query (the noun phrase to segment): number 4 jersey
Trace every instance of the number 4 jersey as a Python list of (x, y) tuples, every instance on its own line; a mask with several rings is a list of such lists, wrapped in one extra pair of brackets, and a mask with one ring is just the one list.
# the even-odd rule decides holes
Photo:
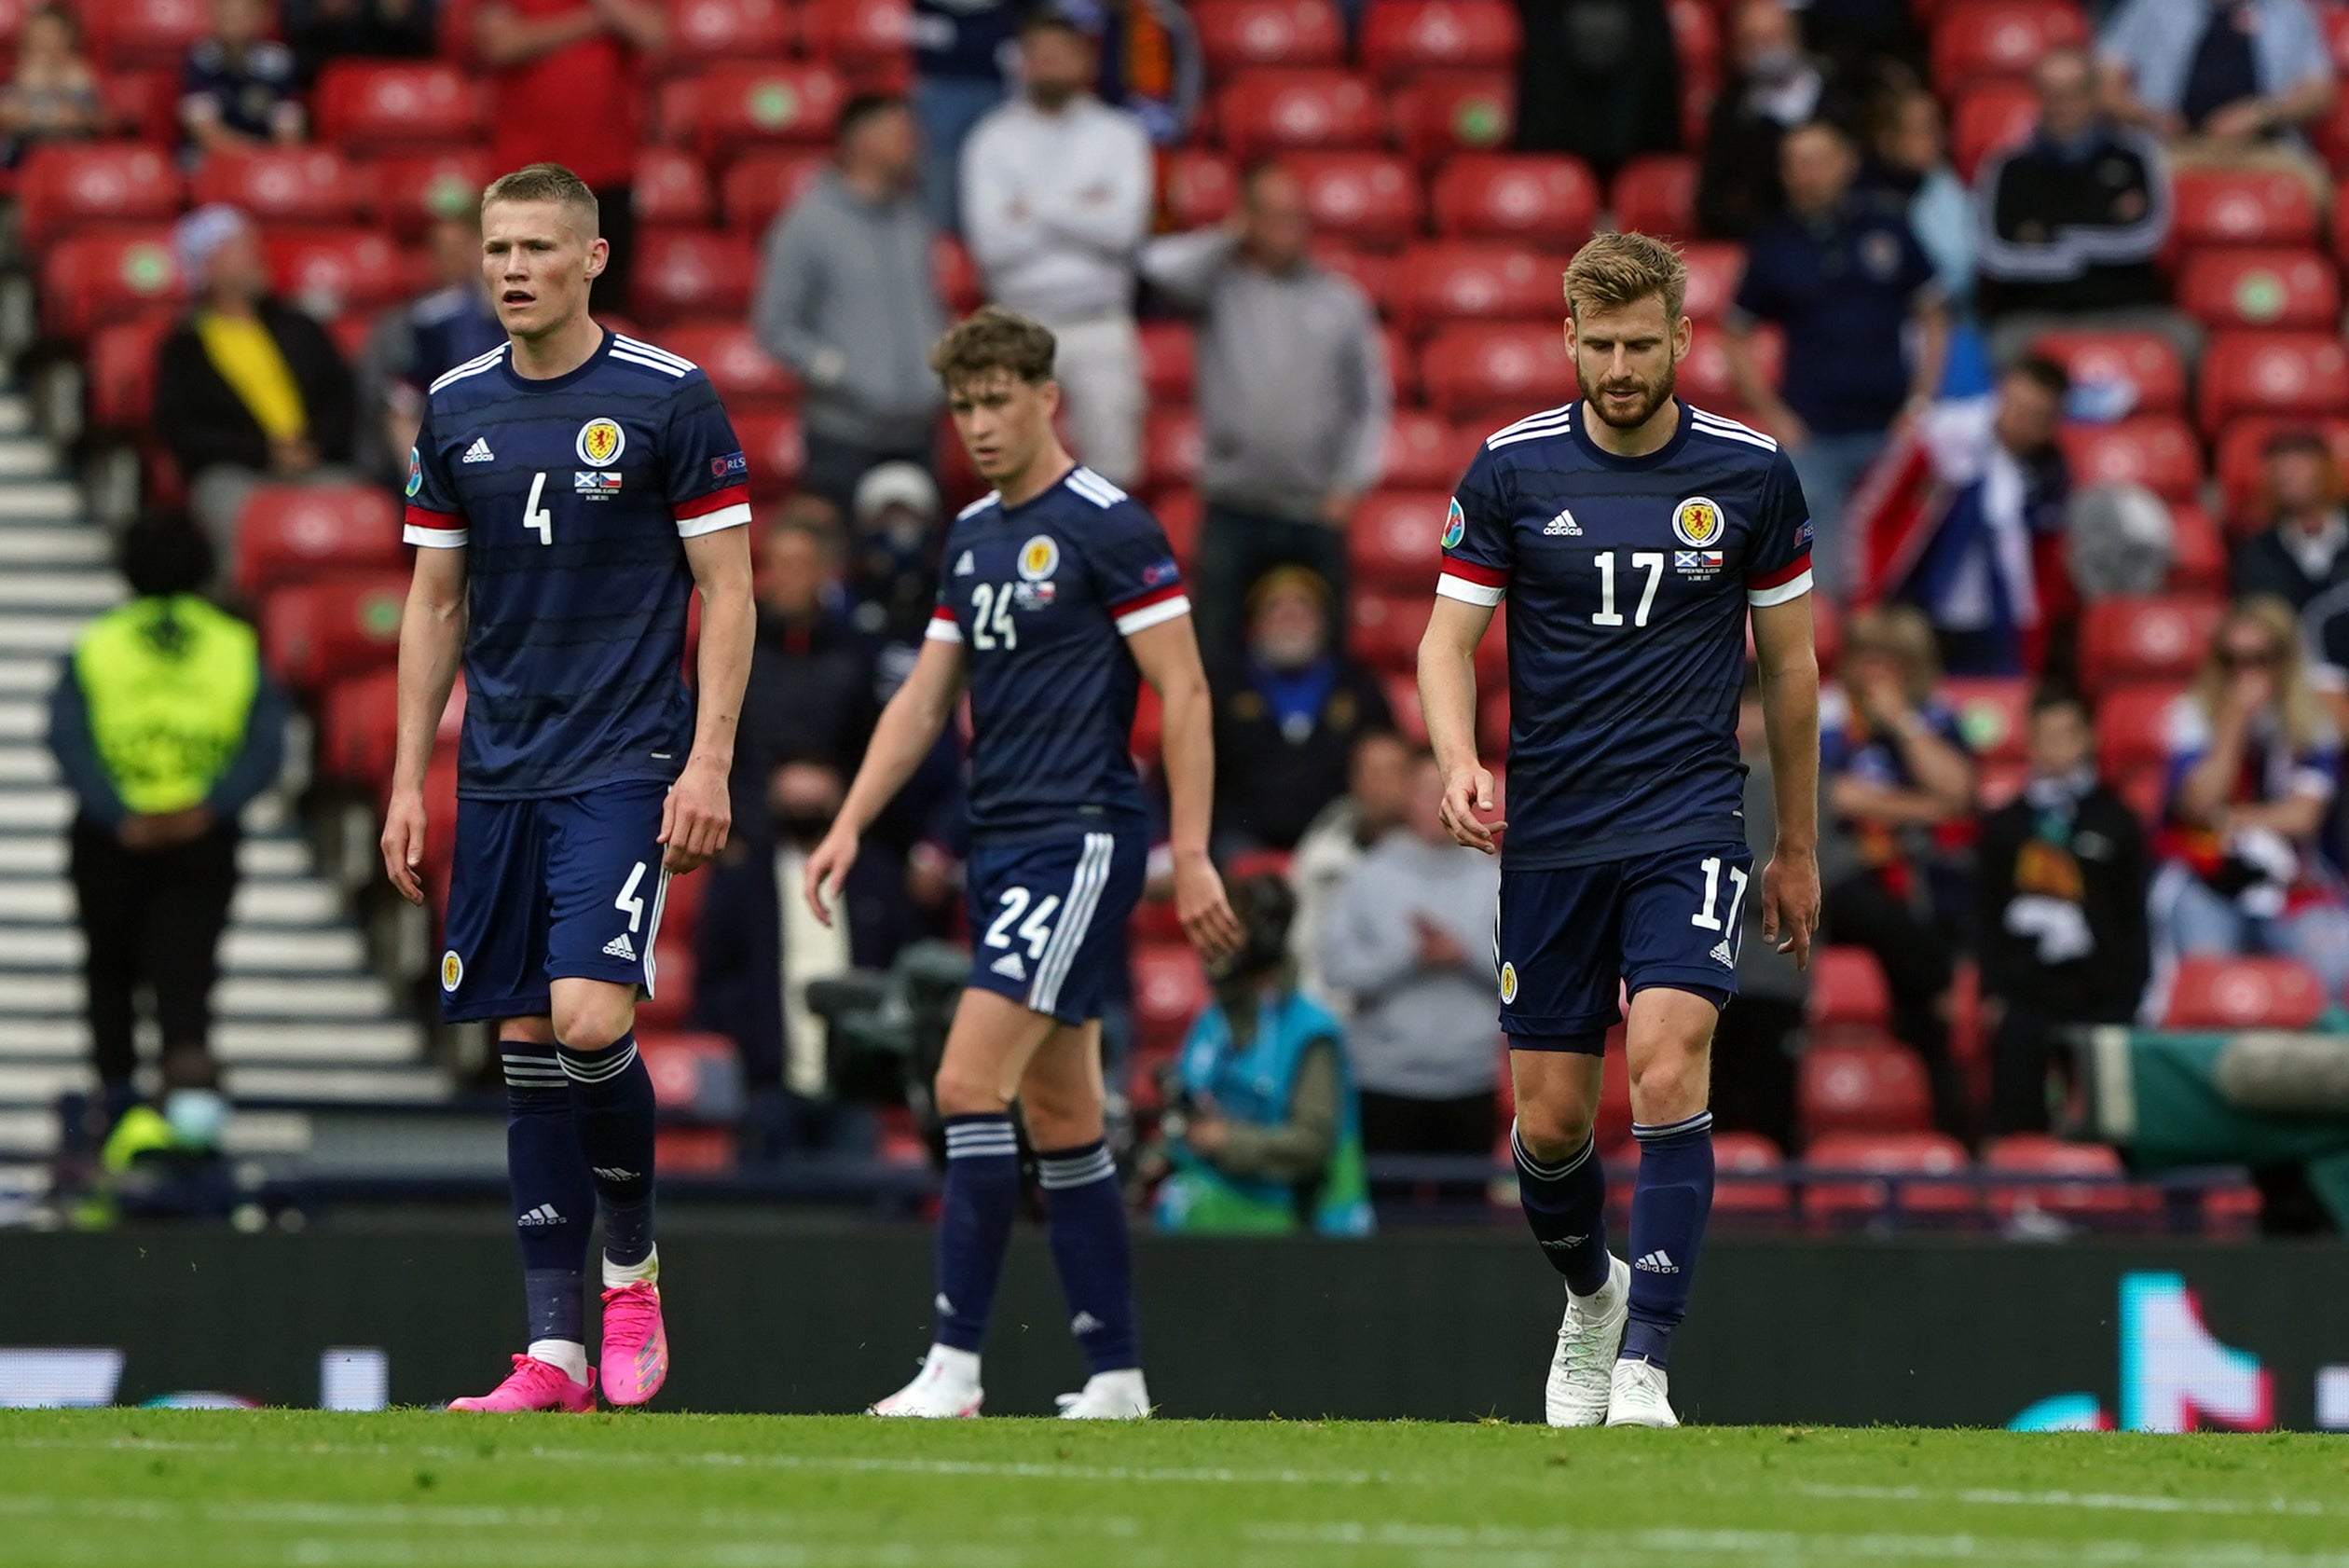
[(1743, 674), (1748, 607), (1781, 604), (1809, 591), (1812, 524), (1791, 462), (1772, 440), (1738, 423), (1681, 404), (1677, 431), (1655, 453), (1626, 458), (1601, 450), (1582, 427), (1587, 413), (1578, 402), (1523, 420), (1493, 434), (1474, 459), (1450, 504), (1438, 595), (1491, 606), (1506, 598), (1511, 712), (1504, 855), (1510, 867), (1534, 870), (1624, 860), (1689, 844), (1745, 842), (1736, 717)]
[(512, 800), (571, 794), (611, 782), (675, 779), (692, 742), (694, 706), (681, 671), (693, 579), (681, 540), (749, 523), (745, 455), (707, 377), (685, 359), (609, 331), (598, 351), (576, 371), (541, 381), (517, 375), (505, 346), (454, 368), (433, 385), (406, 488), (405, 541), (426, 548), (467, 548), (466, 712), (460, 755), (460, 795)]

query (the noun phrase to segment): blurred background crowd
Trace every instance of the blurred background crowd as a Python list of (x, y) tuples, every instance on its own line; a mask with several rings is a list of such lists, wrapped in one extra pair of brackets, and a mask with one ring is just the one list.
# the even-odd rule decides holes
[[(135, 1104), (132, 993), (147, 987), (190, 1121), (219, 1098), (205, 941), (231, 919), (240, 811), (277, 777), (285, 714), (305, 715), (295, 811), (402, 1015), (429, 1015), (434, 933), (404, 928), (358, 855), (389, 774), (402, 553), (392, 503), (430, 382), (501, 338), (477, 268), (477, 191), (498, 171), (553, 158), (598, 189), (615, 261), (597, 284), (598, 314), (707, 368), (750, 450), (762, 608), (724, 860), (671, 888), (643, 1044), (683, 1117), (665, 1168), (748, 1171), (818, 1156), (919, 1162), (919, 1107), (846, 1090), (823, 985), (961, 934), (959, 769), (952, 738), (869, 839), (839, 931), (809, 920), (790, 893), (921, 634), (947, 521), (981, 488), (945, 434), (926, 351), (955, 313), (995, 299), (1054, 328), (1072, 448), (1161, 517), (1185, 564), (1216, 699), (1218, 850), (1271, 946), (1218, 997), (1161, 904), (1133, 924), (1130, 991), (1108, 1019), (1111, 1080), (1147, 1173), (1202, 1168), (1297, 1195), (1296, 1222), (1355, 1227), (1336, 1174), (1367, 1157), (1381, 1208), (1477, 1197), (1509, 1107), (1491, 1001), (1494, 865), (1448, 844), (1410, 678), (1449, 486), (1489, 430), (1573, 394), (1558, 323), (1562, 263), (1600, 226), (1644, 228), (1685, 246), (1696, 337), (1682, 394), (1764, 431), (1791, 453), (1818, 522), (1828, 947), (1806, 976), (1752, 938), (1716, 1055), (1724, 1162), (1746, 1208), (1783, 1214), (1782, 1160), (1939, 1176), (1978, 1169), (2118, 1176), (2110, 1150), (2051, 1138), (2081, 1123), (2067, 1030), (2136, 1022), (2184, 1030), (2328, 1025), (2349, 998), (2349, 853), (2338, 788), (2349, 698), (2349, 354), (2341, 338), (2349, 6), (2310, 0), (7, 0), (0, 116), (22, 278), (0, 311), (40, 419), (118, 535), (141, 636), (94, 626), (49, 695), (48, 736), (67, 787), (102, 1131)], [(205, 753), (160, 791), (127, 777), (102, 714), (201, 658), (247, 667)], [(1248, 1039), (1258, 995), (1296, 989), (1326, 1010), (1326, 1031), (1280, 1051)], [(1505, 781), (1509, 696), (1499, 628), (1486, 650), (1480, 732)], [(445, 894), (454, 756), (434, 769), (436, 885)], [(462, 1082), (480, 1046), (452, 1035), (425, 1047)], [(1971, 1190), (1926, 1187), (1920, 1207), (1979, 1214)], [(1628, 1099), (1614, 1080), (1602, 1137), (1628, 1146)], [(1772, 819), (1757, 734), (1747, 820)]]

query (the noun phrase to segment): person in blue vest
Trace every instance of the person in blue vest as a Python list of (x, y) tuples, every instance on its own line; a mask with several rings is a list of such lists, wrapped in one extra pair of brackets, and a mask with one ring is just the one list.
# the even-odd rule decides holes
[(208, 1051), (218, 944), (238, 881), (239, 815), (281, 772), (288, 704), (263, 669), (254, 629), (197, 596), (214, 568), (208, 540), (182, 520), (158, 517), (135, 523), (123, 538), (119, 565), (134, 597), (85, 627), (63, 664), (49, 702), (48, 741), (77, 807), (70, 831), (70, 869), (85, 939), (89, 1029), (108, 1121), (134, 1104), (133, 996), (140, 984), (151, 988), (165, 1053)]
[(1209, 966), (1216, 997), (1195, 1022), (1169, 1076), (1163, 1156), (1171, 1169), (1157, 1191), (1156, 1217), (1168, 1231), (1279, 1233), (1307, 1229), (1327, 1235), (1362, 1236), (1373, 1231), (1357, 1103), (1339, 1021), (1298, 990), (1288, 938), (1297, 901), (1284, 879), (1262, 873), (1236, 883), (1229, 897), (1245, 935), (1242, 948)]

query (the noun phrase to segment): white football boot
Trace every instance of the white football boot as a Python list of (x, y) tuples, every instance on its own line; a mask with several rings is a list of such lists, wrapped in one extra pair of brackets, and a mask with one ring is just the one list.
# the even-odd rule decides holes
[(1060, 1416), (1065, 1419), (1137, 1420), (1149, 1418), (1151, 1407), (1143, 1374), (1138, 1368), (1092, 1374), (1079, 1393), (1056, 1396)]
[(1609, 1421), (1612, 1370), (1618, 1355), (1627, 1323), (1630, 1269), (1621, 1259), (1610, 1255), (1607, 1282), (1594, 1296), (1577, 1299), (1570, 1292), (1545, 1388), (1546, 1423), (1553, 1427), (1597, 1426)]
[(1666, 1369), (1643, 1359), (1619, 1360), (1613, 1369), (1611, 1396), (1606, 1421), (1608, 1426), (1634, 1426), (1672, 1429), (1681, 1425), (1668, 1398), (1668, 1381)]
[(980, 1358), (974, 1354), (934, 1343), (915, 1378), (901, 1389), (868, 1408), (869, 1415), (940, 1419), (979, 1416), (984, 1396), (979, 1381)]

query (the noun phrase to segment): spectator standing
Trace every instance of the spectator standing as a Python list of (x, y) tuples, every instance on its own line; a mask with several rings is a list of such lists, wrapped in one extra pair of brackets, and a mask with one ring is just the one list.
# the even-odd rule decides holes
[(1702, 149), (1696, 201), (1698, 226), (1708, 236), (1740, 241), (1779, 212), (1784, 202), (1779, 145), (1788, 131), (1817, 119), (1848, 121), (1851, 105), (1823, 62), (1805, 53), (1794, 20), (1781, 0), (1744, 0), (1731, 15), (1730, 51), (1733, 69), (1713, 103)]
[(598, 199), (600, 236), (609, 241), (610, 258), (593, 282), (590, 306), (597, 314), (626, 314), (636, 243), (631, 186), (641, 140), (639, 64), (666, 51), (669, 39), (666, 8), (652, 0), (489, 0), (474, 14), (474, 41), (477, 58), (492, 71), (491, 153), (501, 172), (544, 161), (567, 166), (589, 186)]
[(836, 529), (789, 516), (769, 529), (761, 545), (757, 586), (757, 625), (736, 748), (737, 815), (759, 808), (756, 794), (776, 768), (793, 762), (818, 763), (845, 777), (861, 757), (878, 710), (878, 644), (854, 626), (842, 578), (842, 541)]
[(94, 73), (80, 50), (77, 23), (63, 9), (45, 6), (26, 15), (19, 31), (15, 66), (0, 95), (0, 165), (14, 169), (32, 147), (48, 143), (87, 139), (103, 129), (103, 110)]
[(1346, 790), (1350, 754), (1362, 733), (1392, 728), (1392, 714), (1377, 679), (1338, 648), (1328, 586), (1306, 568), (1282, 567), (1267, 574), (1249, 595), (1246, 652), (1214, 679), (1216, 750), (1230, 763), (1217, 771), (1216, 812), (1218, 851), (1293, 848), (1317, 815)]
[(1020, 7), (1010, 0), (913, 0), (910, 17), (914, 74), (911, 100), (920, 125), (923, 198), (932, 222), (941, 232), (960, 233), (959, 187), (962, 147), (973, 128), (1002, 102), (1016, 51), (1015, 32)]
[(190, 509), (210, 536), (223, 571), (233, 575), (236, 519), (254, 486), (265, 482), (316, 482), (348, 477), (355, 431), (352, 375), (327, 333), (308, 315), (271, 297), (258, 237), (249, 218), (237, 208), (216, 203), (187, 214), (174, 229), (173, 243), (183, 277), (198, 295), (195, 307), (159, 348), (153, 428), (190, 481)]
[(2163, 137), (2175, 164), (2284, 168), (2307, 180), (2321, 205), (2329, 203), (2332, 184), (2302, 136), (2328, 117), (2338, 102), (2338, 81), (2323, 26), (2308, 0), (2132, 0), (2106, 26), (2097, 43), (2103, 96), (2113, 117)]
[(1339, 889), (1367, 851), (1408, 817), (1413, 754), (1406, 740), (1393, 730), (1367, 729), (1356, 737), (1349, 762), (1347, 792), (1322, 809), (1299, 839), (1292, 855), (1289, 876), (1298, 902), (1291, 948), (1298, 967), (1300, 986), (1308, 996), (1342, 1016), (1349, 1009), (1349, 999), (1332, 990), (1320, 970), (1320, 934), (1327, 923)]
[(311, 83), (324, 64), (342, 58), (427, 58), (435, 52), (436, 0), (282, 0), (282, 19), (284, 34), (294, 49), (303, 82)]
[(368, 403), (381, 409), (380, 453), (369, 456), (365, 431), (360, 434), (360, 466), (369, 472), (383, 472), (386, 458), (405, 475), (405, 454), (416, 445), (429, 386), (449, 369), (502, 344), (507, 338), (491, 302), (484, 270), (478, 209), (469, 204), (462, 212), (437, 219), (432, 227), (427, 252), (436, 286), (391, 315), (372, 341), (363, 378), (379, 394)]
[(297, 91), (295, 62), (291, 49), (266, 36), (269, 18), (262, 0), (210, 0), (211, 30), (192, 45), (182, 72), (181, 123), (188, 144), (195, 155), (266, 144), (299, 143), (307, 124)]
[(2284, 600), (2262, 598), (2240, 601), (2218, 628), (2195, 684), (2170, 710), (2168, 792), (2155, 847), (2160, 860), (2151, 895), (2154, 932), (2162, 956), (2283, 953), (2315, 971), (2326, 997), (2338, 997), (2349, 981), (2349, 893), (2319, 847), (2337, 794), (2341, 758), (2340, 738), (2306, 677), (2296, 619)]
[(1150, 225), (1155, 180), (1152, 148), (1141, 121), (1093, 96), (1097, 55), (1091, 36), (1064, 15), (1041, 9), (1024, 20), (1019, 38), (1023, 94), (988, 114), (965, 144), (962, 165), (962, 217), (969, 248), (995, 303), (1035, 318), (1054, 332), (1058, 346), (1053, 376), (1064, 392), (1063, 419), (1078, 461), (1115, 485), (1133, 485), (1140, 475), (1143, 397), (1139, 344), (1133, 315), (1133, 264)]
[(2155, 263), (2173, 217), (2166, 164), (2160, 145), (2148, 134), (2108, 119), (2098, 108), (2089, 57), (2080, 49), (2062, 47), (2041, 56), (2032, 73), (2040, 117), (2030, 138), (1985, 160), (1975, 179), (1980, 219), (1977, 304), (1991, 328), (1991, 352), (2000, 364), (2014, 358), (2041, 332), (2056, 326), (2093, 324), (2156, 329), (2176, 337), (2191, 359), (2199, 342), (2164, 307), (2168, 293)]
[(48, 742), (75, 800), (70, 867), (86, 948), (85, 975), (94, 1062), (110, 1121), (134, 1101), (134, 994), (143, 985), (151, 990), (164, 1052), (208, 1052), (217, 947), (238, 881), (239, 814), (279, 777), (289, 707), (262, 667), (254, 631), (197, 596), (213, 571), (206, 541), (180, 520), (154, 517), (134, 524), (122, 540), (119, 564), (134, 597), (85, 627), (61, 671), (49, 700)]
[(1136, 116), (1158, 146), (1178, 145), (1191, 134), (1204, 86), (1205, 65), (1197, 32), (1186, 9), (1174, 0), (1060, 0), (1059, 8), (1097, 38), (1101, 65), (1097, 91), (1104, 102)]
[[(1853, 189), (1859, 161), (1845, 131), (1818, 120), (1789, 132), (1780, 145), (1788, 210), (1756, 227), (1748, 242), (1744, 271), (1724, 323), (1724, 349), (1742, 401), (1756, 410), (1793, 461), (1820, 538), (1812, 557), (1821, 589), (1839, 599), (1850, 590), (1852, 553), (1844, 515), (1846, 501), (1880, 453), (1894, 421), (1921, 413), (1939, 384), (1947, 346), (1948, 319), (1931, 263), (1910, 230), (1902, 205)], [(1785, 332), (1783, 392), (1763, 376), (1752, 348), (1751, 331), (1765, 321)]]
[(1362, 1095), (1365, 1145), (1371, 1153), (1490, 1155), (1495, 1142), (1501, 1048), (1490, 1005), (1498, 983), (1493, 956), (1493, 920), (1501, 887), (1498, 861), (1460, 846), (1441, 822), (1442, 778), (1433, 758), (1422, 756), (1413, 765), (1406, 825), (1392, 830), (1366, 855), (1338, 891), (1320, 938), (1322, 973), (1353, 1001), (1349, 1039)]
[(1834, 864), (1822, 864), (1822, 930), (1826, 941), (1866, 947), (1875, 956), (1889, 982), (1895, 1032), (1920, 1052), (1931, 1075), (1936, 1121), (1943, 1131), (1962, 1136), (1967, 1127), (1966, 1101), (1952, 1065), (1940, 1003), (1952, 980), (1951, 947), (1965, 923), (1966, 872), (1945, 853), (1945, 842), (1974, 815), (1974, 773), (1952, 707), (1938, 694), (1939, 675), (1930, 628), (1914, 608), (1869, 609), (1852, 617), (1837, 686), (1821, 693), (1820, 755), (1825, 797), (1846, 853)]
[(1663, 0), (1517, 0), (1523, 44), (1518, 57), (1516, 145), (1521, 150), (1569, 153), (1584, 158), (1606, 183), (1628, 159), (1640, 154), (1677, 152), (1682, 147), (1680, 61)]
[(1237, 217), (1229, 227), (1154, 241), (1142, 254), (1143, 275), (1200, 316), (1196, 382), (1205, 444), (1200, 483), (1207, 503), (1194, 605), (1203, 653), (1212, 661), (1234, 656), (1242, 598), (1265, 570), (1282, 563), (1307, 566), (1329, 585), (1341, 609), (1347, 597), (1347, 525), (1355, 502), (1381, 475), (1393, 395), (1375, 311), (1355, 283), (1314, 264), (1309, 257), (1310, 219), (1298, 180), (1276, 162), (1248, 172)]
[(915, 117), (903, 99), (873, 93), (850, 100), (836, 127), (837, 160), (769, 228), (752, 320), (761, 343), (797, 375), (806, 389), (800, 411), (807, 453), (801, 483), (847, 511), (866, 473), (886, 462), (930, 463), (941, 398), (927, 355), (946, 323), (933, 271), (934, 231), (917, 195), (919, 151)]
[(2287, 601), (2297, 613), (2323, 592), (2349, 582), (2349, 514), (2344, 513), (2339, 475), (2330, 449), (2321, 435), (2312, 431), (2286, 431), (2271, 438), (2263, 449), (2263, 494), (2269, 525), (2236, 546), (2232, 560), (2232, 585), (2236, 598), (2271, 597)]
[(1868, 155), (1860, 178), (1860, 188), (1890, 199), (1903, 208), (1910, 228), (1930, 261), (1943, 296), (1961, 314), (1970, 306), (1974, 289), (1976, 218), (1972, 196), (1948, 162), (1945, 122), (1935, 95), (1910, 77), (1889, 88), (1873, 101), (1868, 126)]
[(1991, 1132), (2001, 1135), (2048, 1130), (2051, 1070), (2059, 1059), (2057, 1030), (2072, 1025), (2130, 1023), (2142, 998), (2150, 970), (2147, 903), (2149, 852), (2144, 830), (2126, 803), (2098, 774), (2089, 712), (2076, 695), (2044, 688), (2033, 697), (2029, 721), (2029, 778), (2018, 797), (1983, 818), (1977, 842), (1976, 947), (1992, 1050)]

